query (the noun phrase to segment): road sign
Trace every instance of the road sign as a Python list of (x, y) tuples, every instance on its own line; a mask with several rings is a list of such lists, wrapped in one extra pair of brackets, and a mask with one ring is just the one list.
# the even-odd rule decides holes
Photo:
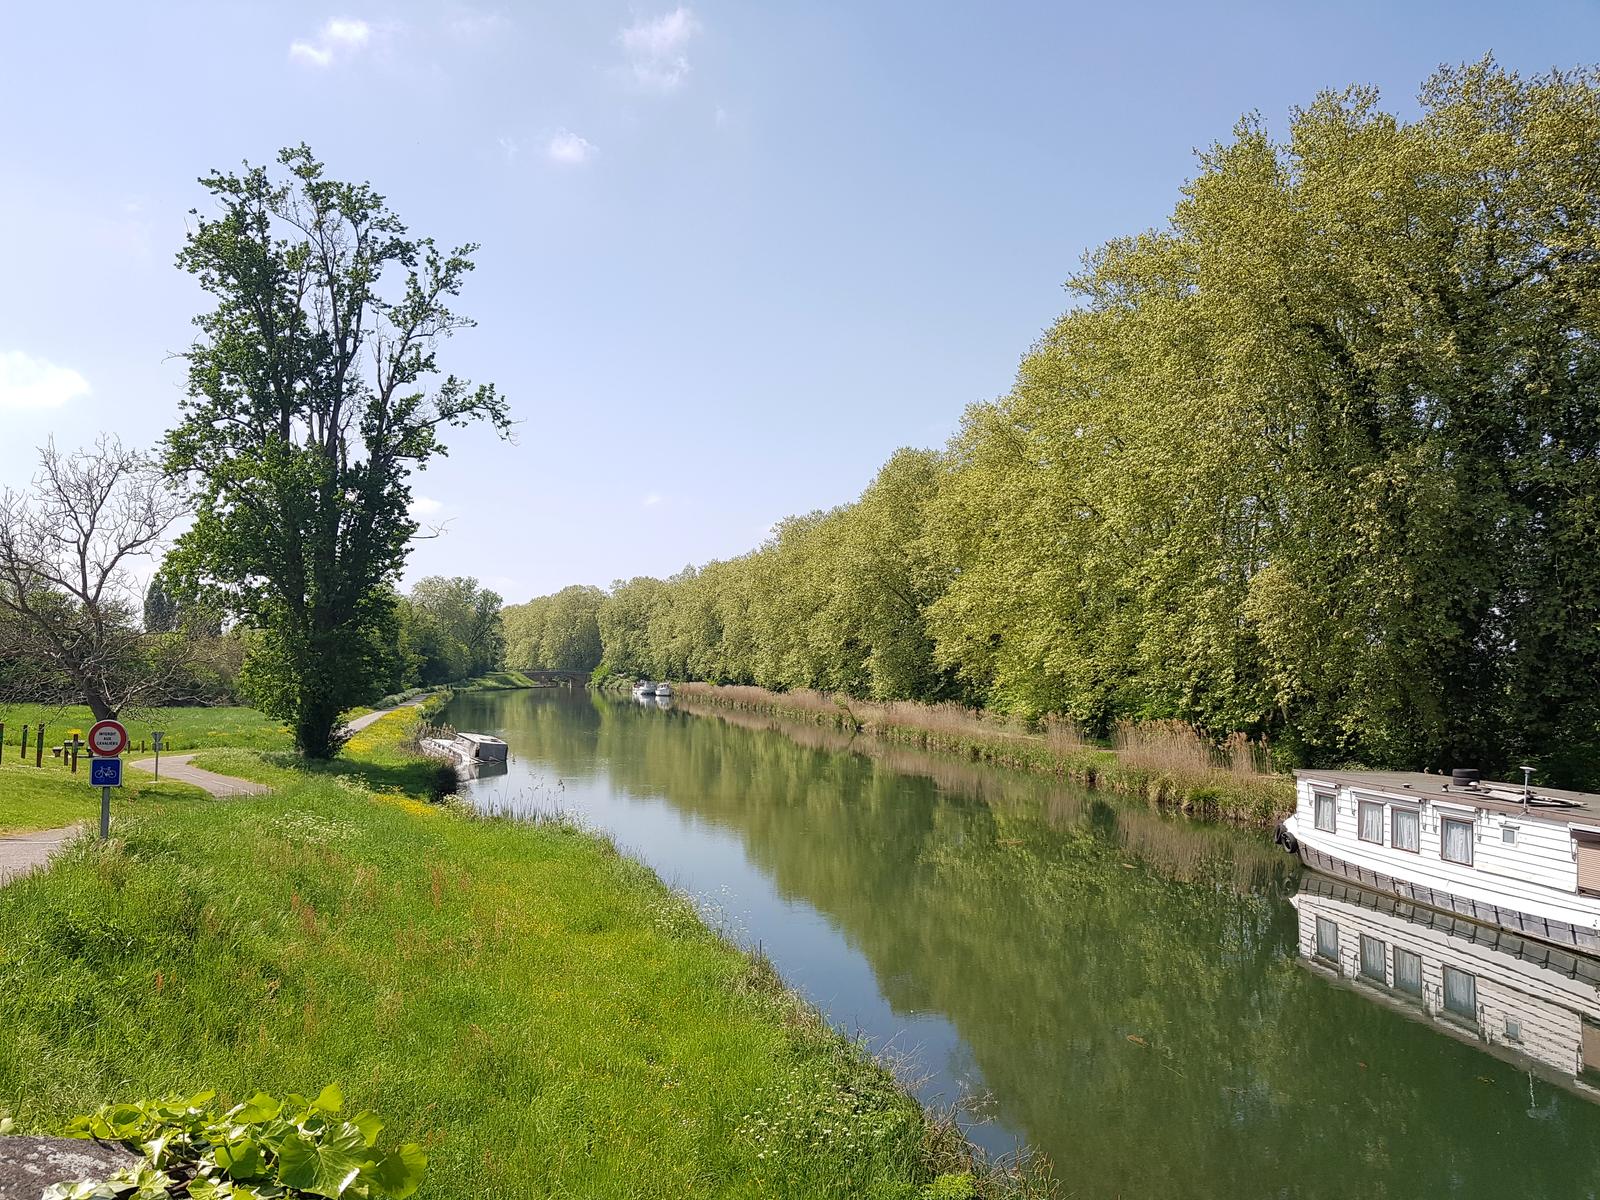
[(90, 729), (88, 741), (92, 755), (107, 758), (122, 754), (128, 743), (127, 730), (120, 722), (113, 720), (101, 720)]
[(164, 735), (164, 731), (152, 731), (152, 739), (153, 749), (158, 752), (162, 749)]
[(120, 757), (96, 757), (90, 759), (90, 770), (89, 781), (90, 785), (106, 788), (123, 786), (122, 761)]

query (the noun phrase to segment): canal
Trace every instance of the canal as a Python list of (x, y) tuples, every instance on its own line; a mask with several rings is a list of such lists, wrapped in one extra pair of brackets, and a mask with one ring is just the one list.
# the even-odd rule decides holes
[[(1052, 1159), (1069, 1195), (1143, 1197), (1596, 1197), (1600, 1182), (1600, 1094), (1576, 1074), (1584, 1014), (1600, 993), (1578, 970), (1384, 910), (1380, 902), (1306, 881), (1262, 836), (1166, 818), (1113, 798), (943, 756), (856, 743), (833, 731), (714, 710), (663, 709), (561, 689), (460, 695), (443, 716), (459, 729), (496, 733), (511, 744), (509, 771), (465, 786), (473, 801), (493, 809), (564, 814), (603, 833), (695, 899), (709, 920), (769, 957), (787, 981), (838, 1026), (892, 1057), (924, 1102), (955, 1107), (974, 1141), (997, 1154), (1032, 1145)], [(1457, 963), (1452, 1002), (1460, 1010), (1462, 971), (1476, 979), (1475, 1008), (1436, 1015), (1399, 990), (1361, 978), (1359, 947), (1408, 948), (1427, 964)], [(1317, 939), (1342, 924), (1346, 948), (1317, 959)]]

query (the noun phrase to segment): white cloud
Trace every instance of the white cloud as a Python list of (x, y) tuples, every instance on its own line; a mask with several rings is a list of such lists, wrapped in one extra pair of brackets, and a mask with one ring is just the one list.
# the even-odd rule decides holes
[(412, 499), (409, 510), (412, 517), (422, 517), (435, 515), (442, 511), (444, 506), (441, 501), (427, 496), (417, 496)]
[(338, 58), (357, 52), (369, 43), (372, 30), (366, 21), (352, 18), (333, 18), (326, 23), (314, 40), (296, 40), (290, 44), (289, 55), (292, 60), (318, 68), (327, 68)]
[(481, 10), (463, 5), (452, 8), (445, 22), (445, 29), (456, 39), (466, 42), (482, 42), (506, 32), (510, 27), (511, 21), (503, 12)]
[(497, 139), (497, 143), (507, 163), (514, 161), (520, 152), (521, 147), (519, 142), (513, 136), (502, 136)]
[(664, 497), (659, 493), (652, 492), (643, 497), (641, 504), (642, 507), (652, 507), (660, 505), (664, 501)]
[(565, 130), (561, 130), (551, 138), (546, 148), (547, 157), (552, 161), (564, 165), (579, 165), (586, 162), (598, 153), (598, 149), (585, 138)]
[(690, 67), (685, 51), (688, 42), (700, 26), (691, 10), (680, 5), (672, 11), (652, 19), (641, 18), (620, 32), (619, 38), (628, 60), (633, 79), (642, 87), (665, 92), (675, 90), (689, 73)]
[(32, 357), (21, 351), (0, 351), (0, 410), (47, 409), (58, 408), (73, 399), (90, 394), (90, 385), (78, 371)]

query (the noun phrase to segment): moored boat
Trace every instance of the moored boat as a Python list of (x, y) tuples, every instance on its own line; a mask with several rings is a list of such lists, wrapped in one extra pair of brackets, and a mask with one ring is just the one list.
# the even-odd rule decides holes
[(457, 733), (452, 736), (424, 738), (420, 743), (423, 750), (433, 756), (452, 760), (457, 766), (472, 772), (497, 773), (491, 768), (507, 763), (508, 744), (497, 736), (475, 733)]
[(655, 685), (654, 695), (660, 698), (670, 698), (673, 694), (673, 690), (670, 684), (666, 682), (660, 682)]
[(1408, 772), (1297, 771), (1297, 808), (1278, 829), (1278, 840), (1318, 872), (1423, 905), (1550, 943), (1600, 956), (1600, 795), (1481, 780), (1476, 770), (1458, 769), (1449, 776)]
[(636, 698), (653, 696), (657, 694), (657, 684), (647, 680), (640, 680), (633, 685), (633, 694)]

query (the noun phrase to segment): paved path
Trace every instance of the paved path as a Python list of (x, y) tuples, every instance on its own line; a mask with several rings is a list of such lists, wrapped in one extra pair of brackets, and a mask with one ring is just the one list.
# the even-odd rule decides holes
[[(163, 755), (160, 764), (160, 778), (195, 785), (218, 797), (264, 794), (272, 790), (266, 785), (193, 767), (191, 762), (196, 753)], [(154, 757), (129, 762), (130, 767), (153, 773), (157, 767)]]
[(353, 719), (347, 723), (346, 730), (351, 734), (361, 731), (382, 717), (404, 708), (415, 707), (423, 703), (429, 697), (422, 697), (388, 709), (377, 710)]
[[(42, 865), (79, 831), (76, 825), (55, 829), (0, 837), (0, 886)], [(198, 786), (217, 798), (264, 794), (272, 790), (266, 785), (201, 769), (190, 765), (195, 753), (165, 755), (160, 763), (161, 777)], [(374, 711), (354, 719), (348, 725), (350, 732), (358, 732), (395, 709)], [(154, 773), (157, 761), (152, 757), (129, 762), (131, 767)], [(419, 699), (397, 707), (412, 707), (423, 702)]]
[(69, 840), (78, 834), (79, 826), (74, 825), (55, 829), (0, 837), (0, 887), (42, 865)]

